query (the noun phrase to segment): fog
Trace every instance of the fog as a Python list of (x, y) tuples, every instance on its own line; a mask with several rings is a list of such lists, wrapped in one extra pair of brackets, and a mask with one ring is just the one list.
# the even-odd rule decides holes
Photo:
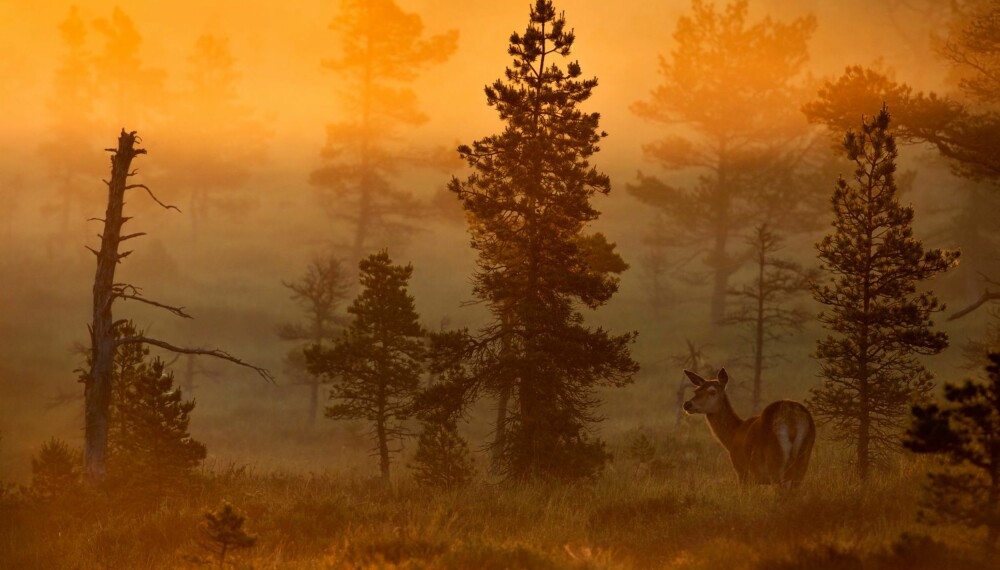
[[(205, 358), (194, 364), (192, 435), (208, 444), (208, 465), (247, 464), (266, 470), (372, 472), (363, 426), (321, 419), (315, 432), (306, 429), (307, 392), (284, 359), (296, 344), (279, 340), (276, 327), (305, 318), (282, 282), (297, 279), (316, 254), (349, 255), (351, 224), (324, 209), (309, 173), (321, 167), (328, 123), (351, 120), (337, 75), (320, 64), (338, 53), (337, 37), (327, 27), (336, 15), (338, 2), (250, 0), (118, 3), (142, 39), (137, 55), (142, 70), (162, 70), (162, 87), (118, 105), (95, 94), (93, 114), (72, 139), (60, 138), (54, 110), (56, 72), (67, 52), (58, 28), (70, 12), (70, 2), (0, 2), (0, 221), (4, 252), (0, 257), (0, 469), (8, 480), (27, 482), (31, 456), (43, 441), (58, 436), (77, 446), (82, 440), (82, 384), (77, 381), (89, 319), (95, 257), (83, 246), (98, 247), (99, 223), (86, 221), (103, 215), (108, 161), (104, 148), (113, 146), (120, 129), (137, 130), (149, 154), (138, 159), (139, 178), (164, 202), (177, 205), (182, 212), (161, 209), (143, 194), (131, 194), (126, 207), (130, 230), (149, 234), (130, 243), (135, 252), (120, 264), (120, 277), (161, 302), (184, 306), (194, 318), (186, 321), (135, 303), (118, 302), (114, 314), (177, 344), (218, 347), (272, 371), (277, 381), (271, 385), (245, 369)], [(584, 109), (601, 113), (601, 126), (608, 134), (593, 162), (612, 178), (612, 194), (594, 199), (603, 216), (595, 223), (630, 265), (615, 299), (586, 318), (618, 332), (639, 331), (633, 352), (643, 369), (632, 386), (606, 393), (600, 432), (610, 438), (638, 425), (673, 425), (680, 368), (671, 358), (686, 352), (686, 338), (703, 347), (714, 365), (727, 364), (735, 378), (748, 377), (746, 340), (740, 331), (708, 324), (709, 284), (670, 276), (664, 311), (652, 312), (642, 265), (654, 210), (625, 192), (640, 171), (681, 183), (695, 181), (698, 171), (667, 172), (644, 157), (642, 146), (665, 135), (665, 127), (639, 118), (629, 107), (659, 85), (658, 60), (673, 51), (676, 20), (691, 10), (689, 1), (558, 1), (577, 37), (572, 58), (600, 82)], [(527, 0), (488, 2), (398, 0), (404, 10), (421, 16), (426, 34), (458, 31), (457, 50), (447, 61), (422, 70), (412, 86), (427, 122), (395, 131), (401, 144), (440, 150), (448, 161), (433, 168), (400, 166), (393, 182), (432, 207), (413, 233), (379, 236), (366, 246), (370, 252), (386, 246), (395, 261), (415, 266), (411, 292), (428, 329), (483, 325), (484, 307), (468, 305), (475, 262), (460, 205), (445, 189), (450, 178), (468, 173), (454, 147), (499, 131), (501, 125), (482, 88), (504, 75), (509, 34), (526, 26)], [(948, 14), (931, 2), (775, 0), (751, 2), (750, 22), (766, 16), (785, 22), (810, 14), (817, 20), (802, 81), (817, 85), (853, 64), (878, 66), (920, 90), (947, 92), (956, 88), (945, 62), (935, 54), (933, 33), (943, 31)], [(960, 182), (929, 146), (903, 146), (900, 167), (917, 175), (906, 198), (917, 206), (916, 233), (933, 247), (964, 246), (948, 235)], [(210, 110), (185, 103), (189, 58), (199, 37), (208, 34), (226, 39), (235, 62), (237, 99), (243, 122), (229, 125)], [(820, 380), (810, 354), (821, 331), (812, 323), (782, 347), (783, 359), (768, 370), (768, 397), (803, 398)], [(954, 346), (927, 365), (950, 379), (961, 362), (961, 343), (982, 335), (990, 315), (984, 310), (946, 326)], [(974, 270), (962, 266), (932, 286), (951, 307), (963, 307), (979, 296), (982, 284)], [(112, 17), (115, 1), (76, 1), (91, 58), (105, 43), (92, 22)], [(475, 449), (490, 439), (491, 403), (483, 401), (463, 427)], [(80, 194), (71, 201), (60, 190), (56, 166), (62, 158), (88, 161), (77, 169)], [(207, 170), (199, 158), (222, 149), (243, 161), (231, 178)], [(813, 245), (823, 232), (801, 232), (789, 238), (788, 251), (802, 263), (815, 264)], [(195, 206), (193, 189), (218, 174), (218, 201)], [(187, 378), (187, 357), (172, 364), (179, 382)], [(677, 260), (691, 255), (683, 249), (670, 252)], [(834, 177), (819, 192), (833, 191)]]

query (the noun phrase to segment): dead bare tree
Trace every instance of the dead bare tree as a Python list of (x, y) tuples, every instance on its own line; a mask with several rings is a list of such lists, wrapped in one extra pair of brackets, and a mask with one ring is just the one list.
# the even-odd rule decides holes
[(314, 346), (322, 348), (325, 341), (334, 341), (349, 320), (339, 312), (340, 306), (348, 299), (353, 284), (339, 259), (332, 255), (315, 257), (310, 263), (305, 274), (297, 281), (282, 283), (293, 292), (291, 297), (307, 315), (308, 324), (283, 324), (278, 327), (277, 334), (282, 340), (304, 342), (305, 346), (299, 346), (288, 357), (290, 367), (302, 377), (300, 384), (308, 385), (310, 392), (310, 399), (308, 415), (308, 429), (314, 431), (319, 409), (320, 386), (324, 380), (320, 375), (308, 373), (305, 368), (304, 350)]
[(806, 270), (799, 263), (777, 256), (783, 245), (783, 238), (765, 223), (755, 227), (752, 235), (747, 241), (753, 256), (755, 275), (751, 281), (729, 291), (729, 295), (739, 300), (739, 308), (726, 315), (725, 323), (739, 325), (747, 329), (752, 343), (754, 367), (752, 402), (755, 415), (761, 410), (762, 398), (762, 374), (767, 360), (776, 355), (767, 353), (766, 343), (779, 341), (787, 336), (799, 331), (810, 320), (810, 314), (804, 308), (787, 306), (795, 297), (808, 292), (808, 282), (816, 277), (815, 271)]
[(161, 340), (143, 335), (116, 337), (116, 330), (126, 319), (113, 320), (112, 309), (115, 299), (132, 300), (166, 310), (182, 318), (192, 318), (180, 307), (167, 305), (145, 297), (140, 288), (130, 284), (114, 282), (117, 265), (132, 252), (118, 252), (122, 242), (142, 236), (144, 232), (122, 235), (122, 226), (132, 218), (123, 216), (124, 194), (130, 190), (143, 190), (158, 204), (167, 209), (180, 210), (160, 201), (146, 185), (127, 182), (137, 172), (131, 169), (132, 159), (147, 152), (135, 146), (140, 141), (135, 131), (127, 132), (123, 129), (119, 136), (117, 148), (105, 149), (112, 154), (111, 159), (112, 171), (110, 180), (105, 181), (109, 191), (105, 218), (96, 220), (104, 223), (100, 251), (87, 247), (97, 256), (97, 267), (93, 287), (93, 319), (90, 325), (91, 349), (90, 369), (84, 373), (85, 425), (84, 465), (86, 479), (90, 485), (100, 484), (105, 478), (108, 432), (108, 423), (113, 365), (118, 347), (128, 344), (145, 344), (181, 354), (213, 356), (252, 369), (270, 382), (274, 378), (267, 370), (245, 362), (222, 350), (179, 347)]

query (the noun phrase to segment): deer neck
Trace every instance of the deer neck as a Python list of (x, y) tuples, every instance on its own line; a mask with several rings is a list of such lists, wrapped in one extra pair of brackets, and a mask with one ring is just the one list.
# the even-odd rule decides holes
[(723, 400), (723, 405), (715, 412), (706, 414), (708, 422), (713, 433), (718, 440), (727, 450), (732, 451), (731, 447), (737, 430), (743, 423), (743, 420), (736, 414), (727, 398)]

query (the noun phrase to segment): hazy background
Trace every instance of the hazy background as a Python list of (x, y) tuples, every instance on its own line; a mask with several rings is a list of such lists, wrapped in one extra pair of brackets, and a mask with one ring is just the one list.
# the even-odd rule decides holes
[[(346, 119), (336, 94), (337, 77), (320, 64), (337, 53), (337, 40), (327, 27), (340, 5), (334, 1), (217, 0), (193, 2), (118, 2), (142, 38), (139, 56), (143, 68), (163, 70), (165, 87), (128, 124), (99, 107), (87, 135), (92, 150), (112, 146), (120, 129), (138, 130), (150, 155), (138, 159), (140, 181), (148, 183), (162, 200), (178, 204), (184, 213), (160, 210), (142, 195), (133, 195), (126, 208), (132, 230), (148, 232), (119, 270), (121, 279), (141, 286), (149, 297), (186, 307), (195, 318), (187, 322), (128, 303), (116, 304), (116, 317), (129, 317), (161, 338), (179, 344), (217, 346), (272, 370), (279, 381), (269, 386), (249, 371), (204, 358), (195, 365), (192, 434), (209, 446), (209, 463), (245, 462), (264, 468), (369, 472), (362, 427), (322, 419), (316, 432), (306, 431), (307, 389), (291, 382), (283, 360), (293, 345), (277, 339), (275, 326), (302, 317), (281, 281), (298, 278), (314, 254), (345, 249), (351, 229), (325, 214), (307, 177), (320, 165), (326, 123)], [(90, 193), (72, 208), (65, 208), (51, 173), (54, 157), (78, 151), (52, 135), (55, 72), (65, 51), (57, 28), (70, 11), (71, 2), (6, 0), (0, 3), (0, 231), (4, 245), (0, 260), (0, 466), (8, 479), (23, 480), (31, 468), (27, 459), (45, 439), (57, 435), (77, 445), (82, 439), (82, 387), (73, 371), (83, 363), (77, 346), (87, 340), (94, 258), (83, 246), (97, 247), (99, 224), (85, 220), (103, 214), (108, 155), (96, 155)], [(601, 82), (585, 109), (600, 112), (608, 136), (594, 162), (612, 177), (613, 193), (595, 203), (605, 213), (598, 224), (633, 268), (623, 275), (620, 295), (590, 318), (617, 331), (639, 330), (635, 353), (643, 368), (634, 386), (609, 394), (602, 431), (609, 438), (638, 425), (674, 425), (674, 393), (681, 371), (669, 358), (685, 351), (686, 337), (705, 347), (711, 363), (728, 365), (737, 380), (748, 375), (743, 358), (750, 347), (739, 331), (708, 326), (708, 287), (672, 281), (664, 315), (652, 319), (640, 260), (653, 211), (624, 192), (639, 170), (670, 177), (642, 158), (641, 145), (663, 135), (663, 128), (639, 120), (628, 108), (658, 84), (657, 57), (670, 53), (676, 18), (690, 10), (689, 1), (557, 1), (577, 35), (574, 57)], [(402, 9), (420, 14), (429, 33), (459, 30), (458, 51), (450, 60), (423, 73), (414, 85), (429, 122), (402, 134), (423, 145), (452, 148), (500, 130), (481, 88), (503, 74), (509, 34), (526, 26), (529, 0), (482, 2), (397, 0)], [(810, 72), (817, 80), (838, 75), (847, 64), (879, 64), (920, 89), (948, 91), (947, 68), (933, 53), (931, 32), (943, 25), (903, 1), (751, 1), (751, 21), (768, 14), (783, 22), (812, 12), (819, 24), (810, 46)], [(195, 224), (185, 204), (190, 194), (181, 158), (163, 164), (167, 141), (183, 141), (192, 153), (212, 153), (216, 144), (242, 145), (241, 132), (207, 133), (190, 128), (212, 118), (175, 102), (185, 83), (186, 63), (199, 35), (227, 37), (239, 71), (239, 102), (256, 125), (251, 137), (264, 145), (263, 159), (253, 159), (233, 209), (208, 208)], [(400, 176), (399, 186), (441, 206), (418, 233), (389, 252), (395, 261), (414, 263), (412, 290), (427, 327), (478, 325), (482, 311), (460, 305), (469, 298), (473, 259), (457, 200), (441, 199), (449, 176), (465, 172), (457, 159), (447, 171), (422, 170)], [(927, 148), (904, 147), (901, 167), (918, 171), (914, 188), (906, 197), (917, 205), (917, 233), (932, 246), (961, 246), (945, 238), (958, 183)], [(766, 398), (803, 397), (818, 381), (809, 355), (819, 331), (812, 325), (781, 349), (786, 359), (766, 373)], [(960, 344), (982, 333), (987, 313), (982, 311), (943, 327), (952, 334), (953, 349), (927, 362), (945, 379), (960, 375)], [(979, 295), (977, 276), (960, 268), (934, 286), (949, 305), (960, 308)], [(89, 50), (99, 52), (102, 42), (91, 22), (111, 16), (115, 1), (75, 1), (87, 26)], [(815, 234), (795, 237), (788, 249), (804, 262), (815, 263)], [(475, 446), (487, 440), (489, 409), (480, 409), (466, 428)], [(173, 365), (179, 381), (186, 376), (188, 362), (184, 357)]]

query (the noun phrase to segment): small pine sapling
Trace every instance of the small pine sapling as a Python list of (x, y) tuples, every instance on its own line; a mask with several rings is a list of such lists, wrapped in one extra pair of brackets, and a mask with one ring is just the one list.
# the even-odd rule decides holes
[(228, 551), (237, 549), (253, 547), (256, 543), (256, 537), (247, 533), (243, 528), (246, 517), (235, 510), (228, 502), (224, 502), (220, 509), (204, 513), (205, 520), (204, 525), (204, 535), (209, 542), (208, 547), (218, 559), (218, 568), (223, 568)]
[(639, 427), (627, 435), (626, 457), (635, 465), (634, 473), (637, 475), (641, 473), (648, 475), (661, 475), (669, 469), (670, 464), (659, 457), (659, 453), (653, 439), (645, 427)]
[(630, 460), (636, 463), (636, 470), (648, 465), (656, 458), (656, 449), (651, 439), (645, 432), (640, 430), (635, 433), (629, 438), (627, 454)]
[(472, 479), (476, 470), (466, 442), (458, 433), (457, 428), (453, 421), (438, 422), (434, 421), (425, 421), (423, 430), (418, 439), (418, 447), (413, 461), (409, 466), (414, 472), (414, 479), (423, 487), (443, 488), (452, 488), (467, 485)]
[(912, 410), (914, 421), (903, 444), (913, 452), (935, 455), (939, 460), (939, 469), (930, 473), (921, 517), (928, 522), (956, 522), (971, 528), (986, 527), (986, 549), (995, 552), (1000, 532), (1000, 353), (989, 354), (990, 363), (986, 368), (988, 380), (967, 380), (962, 384), (945, 383), (945, 404), (917, 405)]
[(81, 453), (70, 448), (68, 444), (62, 440), (53, 437), (43, 445), (37, 456), (32, 458), (32, 480), (30, 490), (32, 496), (42, 501), (48, 502), (78, 495), (82, 487), (82, 475), (80, 467), (82, 460)]

